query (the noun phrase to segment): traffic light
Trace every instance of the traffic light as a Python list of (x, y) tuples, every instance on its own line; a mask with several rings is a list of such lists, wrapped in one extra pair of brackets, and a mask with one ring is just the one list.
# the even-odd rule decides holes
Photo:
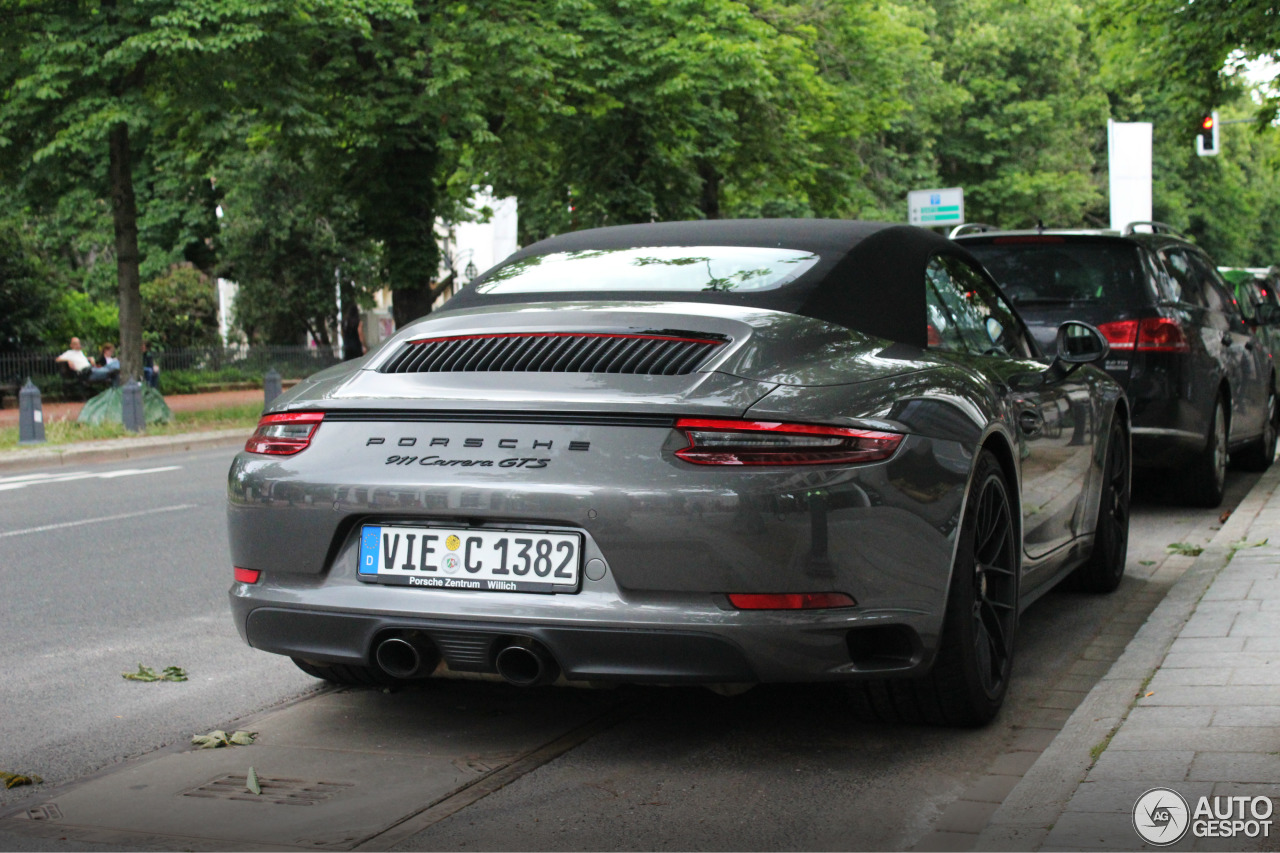
[[(1215, 156), (1220, 153), (1219, 144), (1219, 123), (1217, 111), (1214, 111), (1203, 115), (1200, 121), (1200, 132), (1197, 137), (1196, 151), (1199, 156)], [(1207, 136), (1209, 144), (1205, 145)]]

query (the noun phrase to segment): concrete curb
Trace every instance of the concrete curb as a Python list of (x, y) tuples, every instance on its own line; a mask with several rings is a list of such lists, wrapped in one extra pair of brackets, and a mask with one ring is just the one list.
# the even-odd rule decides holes
[(1232, 545), (1242, 540), (1280, 483), (1280, 463), (1263, 475), (1198, 558), (1169, 591), (1114, 664), (1073, 713), (1055, 739), (1005, 799), (978, 837), (975, 849), (998, 851), (1036, 850), (1043, 843), (1095, 760), (1090, 751), (1107, 740), (1123, 723), (1135, 701), (1137, 691), (1161, 666), (1169, 649), (1193, 613), (1206, 590), (1232, 557)]
[(237, 428), (175, 435), (114, 439), (57, 446), (39, 447), (0, 452), (0, 472), (13, 473), (42, 469), (107, 462), (165, 454), (241, 445), (247, 440), (252, 430)]

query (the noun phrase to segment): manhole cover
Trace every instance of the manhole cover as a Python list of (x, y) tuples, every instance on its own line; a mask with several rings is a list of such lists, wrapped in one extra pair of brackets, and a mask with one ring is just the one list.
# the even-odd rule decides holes
[(246, 777), (239, 775), (227, 775), (190, 790), (183, 792), (182, 796), (188, 797), (242, 801), (271, 804), (309, 806), (325, 801), (345, 790), (355, 787), (353, 783), (342, 783), (258, 776), (259, 785), (262, 791), (260, 795), (249, 792), (246, 786)]

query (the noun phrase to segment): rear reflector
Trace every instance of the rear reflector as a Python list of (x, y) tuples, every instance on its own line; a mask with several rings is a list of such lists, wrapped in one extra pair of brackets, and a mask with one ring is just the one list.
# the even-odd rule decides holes
[(879, 461), (891, 457), (904, 436), (896, 433), (815, 425), (752, 421), (682, 418), (674, 426), (689, 440), (689, 445), (675, 452), (676, 456), (690, 463), (705, 465), (784, 465), (853, 464)]
[(236, 582), (251, 584), (257, 583), (261, 574), (260, 570), (249, 569), (238, 567), (234, 567), (234, 578)]
[(735, 608), (747, 610), (799, 610), (853, 607), (857, 604), (852, 597), (842, 593), (792, 593), (788, 594), (728, 594), (729, 601)]
[(245, 450), (251, 453), (274, 455), (293, 455), (307, 448), (324, 417), (323, 413), (313, 412), (294, 412), (262, 416), (254, 433), (246, 443)]

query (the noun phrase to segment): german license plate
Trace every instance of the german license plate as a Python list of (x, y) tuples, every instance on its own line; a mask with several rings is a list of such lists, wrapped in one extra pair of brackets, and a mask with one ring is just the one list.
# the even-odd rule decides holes
[(560, 593), (578, 590), (581, 556), (581, 534), (543, 531), (364, 525), (362, 529), (358, 574), (361, 581), (442, 589), (507, 592)]

